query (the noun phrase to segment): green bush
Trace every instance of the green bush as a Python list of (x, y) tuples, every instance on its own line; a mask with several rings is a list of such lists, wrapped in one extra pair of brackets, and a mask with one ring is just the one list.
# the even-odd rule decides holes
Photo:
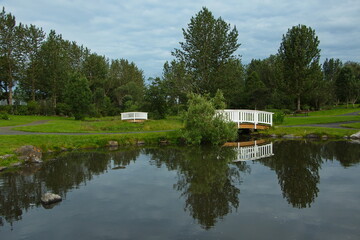
[(31, 115), (36, 115), (40, 113), (40, 104), (35, 101), (30, 101), (27, 103), (28, 113)]
[(10, 119), (8, 113), (4, 111), (1, 111), (0, 114), (0, 119), (3, 120), (9, 120)]
[(277, 113), (276, 111), (273, 115), (273, 123), (276, 124), (280, 124), (284, 122), (284, 120), (285, 114), (283, 112), (279, 111)]
[(189, 94), (189, 105), (188, 110), (185, 114), (184, 118), (185, 122), (185, 127), (183, 131), (183, 136), (189, 144), (193, 144), (210, 143), (215, 145), (219, 144), (236, 139), (237, 134), (237, 130), (232, 122), (226, 122), (223, 118), (219, 116), (215, 116), (215, 108), (212, 100), (207, 97), (195, 94)]

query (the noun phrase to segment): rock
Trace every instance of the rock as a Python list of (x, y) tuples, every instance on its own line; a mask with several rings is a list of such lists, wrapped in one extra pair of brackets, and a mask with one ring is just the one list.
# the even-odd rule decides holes
[(275, 134), (271, 134), (270, 137), (272, 138), (276, 138), (279, 137)]
[(0, 167), (0, 172), (6, 170), (8, 168), (6, 167)]
[(146, 143), (143, 141), (137, 141), (137, 145), (144, 145)]
[(13, 163), (9, 166), (14, 167), (18, 167), (22, 165), (22, 163), (20, 162), (17, 162)]
[(315, 134), (309, 134), (305, 136), (307, 137), (305, 138), (314, 138), (312, 139), (316, 138), (320, 138), (321, 137)]
[(0, 159), (4, 159), (2, 160), (10, 158), (14, 156), (14, 154), (5, 154), (7, 155), (0, 156)]
[(356, 133), (351, 135), (350, 138), (353, 139), (360, 139), (360, 131)]
[(289, 139), (293, 139), (302, 138), (300, 136), (296, 136), (292, 134), (290, 134), (282, 136), (282, 138)]
[(161, 145), (165, 145), (169, 144), (169, 141), (167, 140), (160, 140), (159, 143)]
[(324, 140), (327, 140), (329, 137), (327, 135), (323, 135), (321, 138)]
[(27, 145), (21, 147), (16, 150), (15, 151), (16, 154), (21, 156), (17, 157), (21, 160), (24, 160), (25, 162), (29, 162), (29, 163), (41, 161), (42, 155), (42, 151), (39, 149), (31, 145)]
[(58, 194), (51, 193), (47, 192), (49, 193), (45, 193), (41, 198), (41, 202), (46, 205), (52, 204), (58, 202), (62, 201), (62, 200), (61, 196), (57, 195)]
[(110, 147), (118, 147), (119, 145), (117, 141), (108, 141), (107, 146)]

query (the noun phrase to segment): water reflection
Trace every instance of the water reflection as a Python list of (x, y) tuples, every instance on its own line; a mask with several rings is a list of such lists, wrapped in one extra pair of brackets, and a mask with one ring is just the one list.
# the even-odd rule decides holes
[[(176, 171), (176, 181), (172, 188), (178, 192), (184, 202), (184, 210), (205, 229), (213, 228), (218, 221), (239, 208), (240, 204), (240, 189), (242, 184), (246, 183), (246, 177), (251, 175), (252, 162), (239, 161), (232, 162), (239, 159), (239, 150), (242, 146), (235, 147), (170, 147), (139, 149), (139, 148), (115, 152), (76, 152), (64, 154), (55, 161), (50, 161), (40, 166), (25, 168), (18, 172), (8, 172), (0, 174), (0, 226), (7, 222), (11, 224), (22, 219), (23, 214), (33, 207), (40, 207), (40, 199), (42, 194), (48, 191), (56, 192), (66, 199), (67, 192), (85, 185), (96, 176), (105, 174), (112, 169), (126, 169), (117, 171), (127, 171), (129, 165), (135, 164), (141, 154), (145, 156), (153, 167)], [(302, 208), (311, 207), (319, 194), (320, 171), (322, 164), (326, 161), (339, 161), (342, 166), (349, 167), (360, 163), (360, 145), (347, 142), (335, 142), (321, 143), (301, 141), (283, 141), (269, 145), (275, 155), (256, 161), (260, 164), (275, 172), (284, 198), (295, 208)]]
[(232, 148), (223, 148), (195, 147), (197, 148), (175, 149), (164, 149), (148, 150), (147, 153), (151, 154), (153, 163), (158, 166), (164, 165), (170, 170), (177, 170), (178, 182), (173, 186), (177, 191), (181, 192), (181, 196), (185, 199), (185, 205), (184, 210), (189, 212), (190, 214), (203, 228), (208, 229), (214, 226), (217, 221), (238, 208), (239, 204), (239, 200), (238, 196), (240, 192), (238, 185), (241, 183), (240, 172), (250, 172), (250, 168), (245, 162), (232, 165), (227, 164), (237, 157), (237, 152)]
[(269, 143), (264, 140), (254, 140), (256, 141), (238, 142), (230, 142), (223, 145), (229, 147), (234, 147), (234, 149), (237, 153), (237, 158), (232, 161), (236, 162), (245, 161), (250, 161), (257, 160), (273, 156), (274, 155), (273, 150), (273, 143), (271, 142)]

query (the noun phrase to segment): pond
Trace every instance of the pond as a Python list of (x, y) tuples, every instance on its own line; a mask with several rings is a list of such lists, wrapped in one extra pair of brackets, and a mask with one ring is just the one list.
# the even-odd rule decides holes
[[(0, 173), (0, 239), (195, 239), (360, 239), (360, 144), (343, 141), (332, 142), (280, 141), (272, 143), (259, 142), (255, 145), (241, 144), (224, 147), (187, 147), (169, 146), (149, 148), (136, 148), (112, 151), (69, 152), (57, 156), (56, 160), (49, 160), (42, 165), (25, 168), (18, 171)], [(40, 202), (41, 195), (48, 191), (56, 193), (63, 197), (63, 201), (52, 206), (43, 206)]]

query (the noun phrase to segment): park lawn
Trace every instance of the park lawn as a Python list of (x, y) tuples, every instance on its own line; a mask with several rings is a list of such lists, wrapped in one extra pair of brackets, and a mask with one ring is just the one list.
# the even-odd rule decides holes
[(360, 122), (356, 123), (343, 124), (340, 126), (351, 128), (360, 129)]
[(53, 120), (64, 119), (64, 117), (52, 116), (41, 116), (15, 115), (9, 115), (9, 120), (6, 120), (0, 119), (0, 127), (10, 126), (14, 126), (26, 124), (37, 121), (46, 120)]
[(148, 120), (144, 122), (140, 123), (134, 123), (122, 121), (117, 117), (110, 118), (106, 117), (108, 118), (92, 119), (84, 121), (78, 121), (68, 118), (58, 119), (52, 120), (44, 124), (32, 126), (16, 127), (15, 130), (18, 130), (32, 132), (67, 133), (80, 133), (115, 132), (126, 132), (149, 131), (171, 130), (183, 128), (183, 124), (179, 118), (172, 117), (167, 119), (157, 120)]
[[(15, 149), (25, 145), (32, 145), (41, 149), (45, 152), (50, 150), (55, 151), (64, 149), (75, 149), (96, 148), (105, 147), (109, 141), (117, 141), (120, 146), (135, 145), (139, 140), (147, 144), (159, 144), (160, 140), (165, 140), (174, 145), (178, 140), (180, 136), (180, 131), (172, 131), (170, 132), (159, 132), (132, 134), (119, 134), (103, 135), (99, 134), (93, 135), (3, 135), (0, 139), (0, 156), (7, 154), (13, 154)], [(17, 161), (16, 157), (15, 159), (5, 160), (0, 160), (0, 166), (6, 166), (15, 161)]]
[(297, 136), (305, 137), (305, 136), (310, 134), (314, 134), (321, 137), (325, 135), (331, 138), (342, 138), (345, 136), (350, 136), (355, 133), (359, 130), (351, 129), (327, 128), (321, 127), (287, 127), (277, 126), (270, 129), (263, 131), (262, 133), (269, 135), (274, 134), (282, 136), (283, 135), (287, 135), (291, 134)]
[(320, 116), (291, 117), (285, 117), (284, 121), (281, 125), (287, 126), (294, 125), (316, 124), (334, 123), (337, 122), (356, 121), (360, 121), (360, 115), (348, 116), (342, 116), (332, 115), (334, 116), (328, 115), (322, 115), (324, 116), (318, 115)]
[(328, 110), (323, 110), (319, 111), (309, 112), (309, 116), (334, 116), (346, 114), (355, 112), (359, 112), (360, 111), (360, 107), (356, 108), (339, 108)]

